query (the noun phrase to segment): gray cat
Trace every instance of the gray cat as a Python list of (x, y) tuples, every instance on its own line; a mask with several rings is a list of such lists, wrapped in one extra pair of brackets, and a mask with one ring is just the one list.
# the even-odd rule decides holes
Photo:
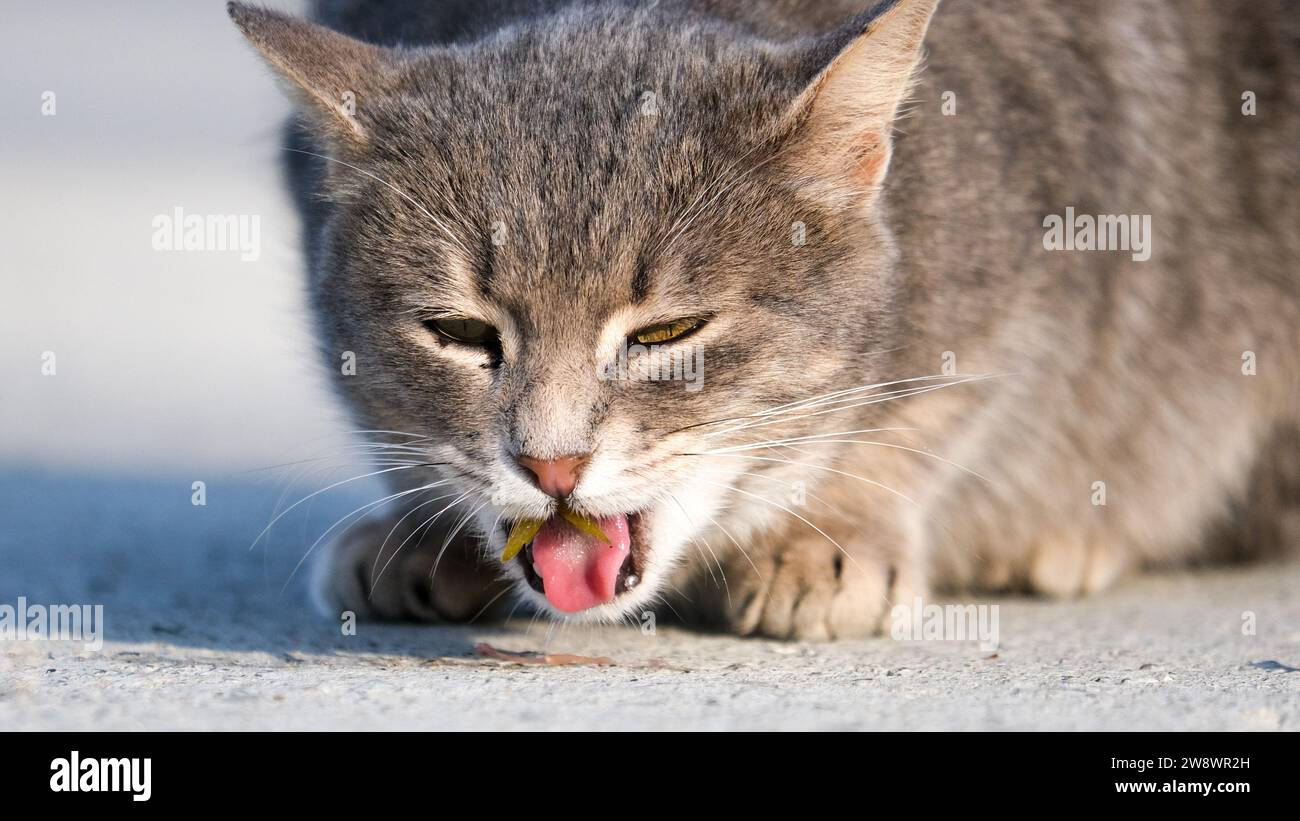
[(660, 604), (692, 621), (746, 634), (817, 639), (871, 634), (887, 626), (891, 608), (936, 587), (1088, 594), (1145, 565), (1276, 552), (1300, 541), (1300, 15), (1284, 0), (1075, 0), (885, 0), (587, 2), (326, 0), (313, 24), (235, 2), (233, 19), (296, 91), (304, 118), (291, 135), (290, 171), (306, 216), (311, 288), (329, 361), (354, 353), (356, 372), (338, 379), (361, 427), (373, 431), (396, 511), (351, 530), (323, 562), (319, 588), (330, 607), (393, 618), (465, 620), (513, 599), (565, 619), (631, 621)]

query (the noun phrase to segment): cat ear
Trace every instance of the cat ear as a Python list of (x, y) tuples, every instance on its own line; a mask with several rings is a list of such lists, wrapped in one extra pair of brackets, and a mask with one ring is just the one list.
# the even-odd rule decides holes
[(814, 194), (841, 204), (875, 191), (885, 177), (891, 154), (891, 132), (898, 107), (907, 94), (922, 53), (922, 41), (939, 0), (883, 0), (845, 26), (818, 41), (800, 57), (800, 69), (812, 78), (787, 111), (787, 128), (794, 129), (792, 168)]
[(295, 84), (305, 109), (323, 130), (346, 147), (364, 146), (368, 139), (365, 99), (379, 93), (395, 72), (399, 60), (393, 50), (372, 45), (309, 22), (239, 2), (228, 2), (229, 14), (241, 31), (279, 73)]

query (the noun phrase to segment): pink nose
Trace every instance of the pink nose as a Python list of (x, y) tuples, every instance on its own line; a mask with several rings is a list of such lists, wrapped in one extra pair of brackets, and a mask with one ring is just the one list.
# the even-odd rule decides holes
[(543, 460), (521, 455), (517, 460), (520, 465), (531, 473), (538, 488), (547, 494), (557, 498), (568, 497), (575, 489), (582, 468), (590, 458), (590, 454), (585, 455), (561, 457), (556, 459)]

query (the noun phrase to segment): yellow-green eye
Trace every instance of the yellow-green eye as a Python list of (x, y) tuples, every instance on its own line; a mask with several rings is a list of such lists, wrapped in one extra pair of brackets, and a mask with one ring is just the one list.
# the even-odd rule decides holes
[(636, 342), (645, 345), (662, 343), (676, 340), (684, 337), (694, 332), (704, 325), (706, 320), (700, 317), (688, 317), (638, 330), (633, 336)]
[(480, 345), (488, 343), (494, 340), (496, 336), (496, 330), (485, 323), (475, 319), (455, 317), (430, 320), (425, 324), (437, 333), (450, 340), (466, 344)]

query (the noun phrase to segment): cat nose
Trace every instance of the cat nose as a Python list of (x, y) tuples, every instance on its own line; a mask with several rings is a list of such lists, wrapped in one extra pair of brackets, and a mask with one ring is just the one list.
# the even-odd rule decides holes
[(579, 479), (581, 470), (590, 458), (590, 454), (543, 460), (521, 454), (517, 459), (518, 464), (532, 474), (536, 486), (545, 493), (557, 498), (563, 498), (571, 495)]

